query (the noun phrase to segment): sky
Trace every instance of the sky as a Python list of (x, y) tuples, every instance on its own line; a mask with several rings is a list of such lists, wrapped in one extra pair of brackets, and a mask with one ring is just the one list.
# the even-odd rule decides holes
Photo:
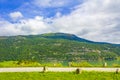
[(82, 38), (83, 38), (94, 41), (101, 42), (107, 42), (111, 43), (120, 44), (120, 0), (0, 0), (0, 36), (6, 36), (25, 35), (34, 35), (46, 33), (53, 33), (58, 32), (74, 34)]

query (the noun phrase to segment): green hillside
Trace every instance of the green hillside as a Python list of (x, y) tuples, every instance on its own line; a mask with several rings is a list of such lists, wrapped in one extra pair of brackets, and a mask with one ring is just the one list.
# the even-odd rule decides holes
[(46, 62), (66, 62), (64, 61), (70, 62), (91, 61), (110, 61), (119, 59), (120, 53), (120, 46), (118, 45), (111, 44), (105, 43), (100, 43), (94, 42), (80, 38), (79, 38), (76, 36), (71, 34), (59, 33), (50, 33), (48, 34), (37, 35), (21, 36), (16, 36), (4, 37), (0, 37), (0, 61), (19, 61), (24, 60), (29, 61)]

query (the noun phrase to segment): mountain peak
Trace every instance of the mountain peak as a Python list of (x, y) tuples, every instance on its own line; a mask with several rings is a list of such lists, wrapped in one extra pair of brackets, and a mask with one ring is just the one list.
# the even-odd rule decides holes
[(45, 38), (59, 39), (64, 39), (77, 41), (82, 42), (89, 42), (93, 43), (94, 42), (81, 38), (80, 38), (73, 34), (65, 33), (48, 33), (40, 35)]

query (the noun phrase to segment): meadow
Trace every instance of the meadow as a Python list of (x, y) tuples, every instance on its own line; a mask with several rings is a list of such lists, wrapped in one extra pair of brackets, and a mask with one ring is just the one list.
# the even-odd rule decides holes
[(90, 72), (85, 72), (84, 70), (81, 74), (77, 74), (74, 72), (44, 72), (46, 73), (40, 72), (34, 72), (26, 73), (28, 72), (14, 73), (0, 73), (0, 80), (119, 80), (120, 78), (120, 73), (117, 74), (112, 72), (92, 72), (94, 71)]
[[(61, 62), (63, 63), (57, 62), (47, 62), (41, 63), (37, 62), (33, 61), (35, 62), (31, 61), (20, 61), (22, 62), (18, 61), (2, 61), (4, 62), (0, 62), (0, 67), (41, 67), (45, 66), (52, 67), (104, 67), (103, 64), (103, 62), (99, 61), (92, 61), (86, 62), (88, 61), (76, 62)], [(106, 61), (107, 65), (106, 67), (120, 67), (120, 60), (116, 60), (112, 61)]]

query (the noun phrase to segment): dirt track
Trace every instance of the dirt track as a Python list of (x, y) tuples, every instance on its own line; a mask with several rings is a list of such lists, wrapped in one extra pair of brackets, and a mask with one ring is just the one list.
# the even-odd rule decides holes
[[(0, 68), (0, 72), (42, 72), (43, 71), (43, 67), (23, 67), (19, 68)], [(75, 71), (77, 68), (78, 67), (70, 68), (64, 68), (56, 67), (52, 68), (54, 67), (49, 67), (48, 66), (47, 71), (58, 72), (68, 72)], [(80, 69), (86, 71), (101, 71), (110, 72), (114, 72), (117, 70), (115, 69), (119, 69), (120, 71), (120, 68), (79, 68)]]

